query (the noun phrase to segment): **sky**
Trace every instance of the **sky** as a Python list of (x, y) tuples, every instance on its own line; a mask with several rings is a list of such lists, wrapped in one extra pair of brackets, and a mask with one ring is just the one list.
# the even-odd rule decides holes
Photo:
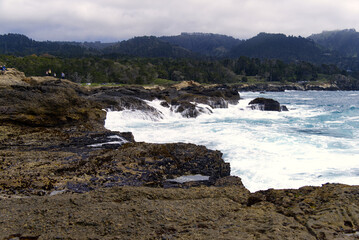
[(248, 39), (261, 32), (274, 33), (306, 37), (314, 33), (319, 33), (325, 30), (336, 30), (352, 28), (359, 30), (359, 0), (353, 0), (202, 0), (0, 0), (0, 34), (13, 33), (19, 33), (39, 41), (94, 41), (111, 42), (125, 40), (137, 36), (161, 36), (178, 35), (182, 32), (198, 32), (223, 34), (242, 39)]

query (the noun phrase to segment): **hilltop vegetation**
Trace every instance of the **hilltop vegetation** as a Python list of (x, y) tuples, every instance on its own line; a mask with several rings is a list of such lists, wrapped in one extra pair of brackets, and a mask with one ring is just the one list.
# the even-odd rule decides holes
[(53, 73), (58, 73), (65, 72), (67, 77), (74, 82), (83, 83), (95, 82), (98, 83), (104, 83), (108, 82), (126, 84), (152, 84), (158, 79), (165, 79), (174, 81), (193, 80), (202, 83), (236, 83), (252, 81), (262, 82), (269, 81), (289, 82), (312, 81), (317, 81), (325, 77), (329, 80), (331, 75), (340, 74), (347, 74), (334, 65), (324, 65), (317, 66), (307, 62), (298, 62), (288, 63), (278, 60), (262, 60), (255, 58), (241, 57), (237, 59), (208, 60), (200, 59), (142, 58), (121, 58), (111, 59), (96, 57), (70, 58), (63, 58), (47, 56), (39, 56), (35, 55), (20, 57), (1, 55), (0, 62), (6, 62), (8, 66), (13, 66), (24, 72), (29, 76), (40, 76), (45, 75), (45, 71), (51, 69)]

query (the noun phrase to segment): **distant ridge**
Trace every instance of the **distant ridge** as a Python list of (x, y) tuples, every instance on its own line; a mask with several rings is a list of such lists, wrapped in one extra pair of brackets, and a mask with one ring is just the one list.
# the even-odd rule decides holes
[(323, 31), (322, 33), (310, 35), (308, 39), (311, 39), (320, 45), (331, 50), (336, 51), (342, 55), (346, 57), (357, 57), (359, 52), (359, 33), (354, 29), (343, 29), (345, 30)]
[(70, 42), (62, 42), (40, 41), (36, 41), (31, 39), (24, 35), (20, 34), (8, 33), (10, 34), (0, 35), (0, 54), (11, 54), (19, 56), (24, 56), (33, 54), (37, 54), (39, 55), (43, 54), (47, 54), (59, 56), (64, 57), (78, 57), (83, 56), (87, 54), (98, 54), (100, 53), (93, 49), (90, 50), (81, 46), (80, 47), (80, 43)]
[(189, 33), (184, 32), (176, 36), (165, 36), (159, 37), (151, 36), (135, 37), (131, 39), (119, 42), (112, 43), (90, 42), (68, 42), (36, 41), (31, 39), (24, 35), (18, 34), (8, 34), (0, 35), (0, 54), (8, 54), (18, 56), (23, 56), (35, 54), (39, 56), (43, 54), (62, 57), (80, 57), (93, 56), (117, 58), (126, 56), (131, 57), (172, 58), (208, 58), (212, 59), (229, 58), (238, 58), (242, 56), (263, 59), (278, 59), (286, 62), (305, 61), (317, 64), (334, 64), (343, 69), (355, 70), (359, 70), (359, 33), (354, 29), (344, 29), (346, 30), (326, 31), (319, 34), (314, 34), (307, 38), (291, 36), (287, 36), (283, 34), (261, 33), (254, 37), (246, 40), (237, 39), (230, 36), (218, 34), (197, 32)]
[(322, 62), (326, 62), (330, 60), (328, 57), (331, 53), (331, 52), (318, 46), (314, 41), (301, 37), (287, 36), (283, 34), (277, 34), (261, 33), (256, 36), (243, 42), (243, 43), (232, 49), (231, 54), (232, 57), (246, 56), (251, 57), (266, 59), (280, 59), (287, 62), (292, 61), (301, 60), (299, 61)]
[(111, 55), (116, 54), (129, 56), (152, 57), (171, 57), (178, 58), (195, 57), (195, 54), (190, 51), (190, 50), (162, 41), (158, 38), (153, 36), (144, 36), (142, 37), (137, 37), (114, 44), (111, 46), (103, 49), (103, 53)]
[(205, 56), (224, 57), (229, 55), (229, 53), (233, 47), (239, 45), (242, 41), (229, 36), (217, 34), (209, 33), (201, 33), (197, 32), (191, 33), (184, 32), (177, 36), (164, 36), (159, 38), (160, 40), (168, 42), (185, 48), (194, 52)]

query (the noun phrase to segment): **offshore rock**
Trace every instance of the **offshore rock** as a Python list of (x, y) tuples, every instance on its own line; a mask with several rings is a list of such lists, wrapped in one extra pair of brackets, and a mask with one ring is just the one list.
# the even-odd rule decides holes
[(264, 111), (281, 111), (281, 107), (279, 102), (275, 100), (266, 98), (257, 98), (249, 102), (249, 106), (250, 104), (252, 109), (256, 109)]

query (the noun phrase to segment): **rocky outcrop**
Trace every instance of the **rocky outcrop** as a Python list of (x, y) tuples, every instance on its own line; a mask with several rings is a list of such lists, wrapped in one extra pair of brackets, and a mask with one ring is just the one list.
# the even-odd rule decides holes
[[(237, 86), (237, 87), (240, 92), (244, 91), (263, 92), (261, 91), (274, 92), (282, 92), (286, 90), (307, 91), (309, 90), (326, 91), (351, 90), (355, 90), (359, 89), (359, 88), (351, 88), (351, 87), (338, 84), (334, 83), (326, 83), (328, 84), (321, 83), (301, 82), (303, 83), (281, 84), (271, 84), (267, 83), (251, 84), (242, 84)], [(357, 83), (354, 80), (353, 84)], [(353, 85), (348, 84), (351, 86)]]
[(338, 90), (359, 90), (359, 81), (349, 76), (346, 76), (339, 74), (333, 76), (334, 79), (332, 80), (335, 85), (340, 89)]
[(5, 83), (0, 88), (0, 122), (8, 122), (36, 126), (40, 126), (85, 125), (89, 127), (98, 126), (103, 126), (106, 113), (99, 108), (99, 105), (80, 96), (76, 90), (80, 89), (77, 85), (66, 80), (59, 80), (51, 77), (42, 79), (26, 78), (21, 74), (13, 75), (11, 81), (6, 80), (8, 73), (4, 77), (0, 75), (0, 82)]
[[(218, 108), (228, 108), (228, 104), (237, 104), (240, 97), (238, 91), (235, 87), (230, 87), (226, 85), (206, 87), (200, 86), (197, 84), (189, 82), (185, 82), (166, 89), (155, 88), (147, 89), (141, 87), (104, 87), (91, 90), (87, 97), (92, 100), (101, 104), (103, 108), (117, 111), (128, 110), (139, 110), (149, 114), (157, 118), (161, 118), (161, 113), (157, 110), (146, 103), (145, 100), (150, 101), (156, 99), (163, 100), (173, 112), (181, 113), (183, 117), (194, 118), (204, 113), (211, 113), (211, 109)], [(207, 107), (199, 106), (199, 104), (204, 104), (209, 106)]]
[(283, 105), (281, 106), (279, 102), (275, 100), (266, 98), (257, 98), (249, 102), (250, 107), (253, 109), (255, 109), (265, 111), (288, 111), (287, 107)]
[[(92, 92), (72, 83), (51, 78), (25, 78), (21, 76), (10, 81), (1, 78), (0, 97), (1, 108), (0, 131), (0, 239), (229, 239), (358, 239), (359, 225), (359, 187), (336, 184), (326, 184), (320, 187), (303, 187), (299, 189), (269, 190), (250, 193), (243, 185), (240, 178), (229, 176), (231, 166), (223, 161), (221, 152), (185, 143), (161, 144), (135, 143), (133, 134), (109, 131), (103, 128), (104, 113), (101, 109), (108, 102), (102, 101), (96, 102)], [(200, 181), (182, 181), (196, 177)], [(142, 90), (130, 89), (131, 94)], [(60, 113), (55, 112), (56, 107), (60, 109)], [(208, 91), (200, 89), (189, 91)], [(123, 89), (110, 91), (128, 91)], [(140, 94), (150, 94), (146, 91)]]
[(179, 177), (183, 175), (200, 174), (209, 177), (209, 181), (204, 182), (205, 185), (213, 185), (217, 179), (230, 175), (229, 163), (224, 163), (221, 152), (209, 150), (204, 147), (191, 144), (162, 144), (134, 143), (132, 134), (113, 132), (104, 130), (92, 131), (76, 128), (53, 128), (28, 127), (6, 124), (0, 127), (1, 132), (0, 139), (0, 155), (2, 159), (0, 166), (0, 193), (30, 195), (42, 195), (57, 191), (85, 192), (106, 187), (121, 186), (146, 186), (163, 187), (167, 179)]
[[(203, 87), (203, 86), (192, 85), (190, 86), (184, 87), (177, 90), (173, 88), (163, 90), (160, 95), (162, 96), (159, 98), (164, 100), (170, 105), (172, 110), (176, 112), (180, 112), (184, 117), (196, 117), (203, 113), (207, 113), (208, 114), (212, 113), (212, 109), (219, 108), (228, 108), (228, 104), (237, 104), (240, 98), (238, 91), (235, 87), (231, 87), (226, 85), (218, 86)], [(199, 104), (207, 105), (209, 107), (199, 106)]]
[(138, 109), (142, 107), (146, 110), (151, 110), (141, 99), (133, 97), (140, 95), (145, 98), (151, 98), (151, 92), (138, 88), (105, 89), (94, 93), (74, 83), (49, 77), (26, 78), (18, 73), (18, 78), (0, 86), (0, 131), (0, 155), (3, 159), (0, 163), (0, 192), (8, 194), (42, 195), (57, 191), (85, 192), (100, 188), (118, 186), (152, 186), (163, 187), (168, 179), (193, 174), (202, 174), (210, 178), (202, 184), (212, 185), (221, 177), (229, 176), (230, 172), (229, 164), (223, 162), (221, 152), (209, 150), (204, 147), (188, 144), (161, 144), (135, 143), (131, 133), (112, 132), (104, 128), (104, 120), (107, 113), (101, 109), (106, 103), (100, 95), (107, 92), (104, 96), (109, 96), (113, 95), (120, 107)]
[(262, 92), (260, 91), (275, 92), (281, 92), (286, 90), (309, 91), (307, 90), (327, 91), (350, 90), (359, 90), (359, 82), (353, 78), (338, 74), (340, 75), (333, 75), (331, 80), (327, 83), (320, 83), (307, 81), (303, 82), (295, 83), (275, 84), (269, 83), (247, 84), (241, 84), (236, 86), (240, 92), (244, 91)]

